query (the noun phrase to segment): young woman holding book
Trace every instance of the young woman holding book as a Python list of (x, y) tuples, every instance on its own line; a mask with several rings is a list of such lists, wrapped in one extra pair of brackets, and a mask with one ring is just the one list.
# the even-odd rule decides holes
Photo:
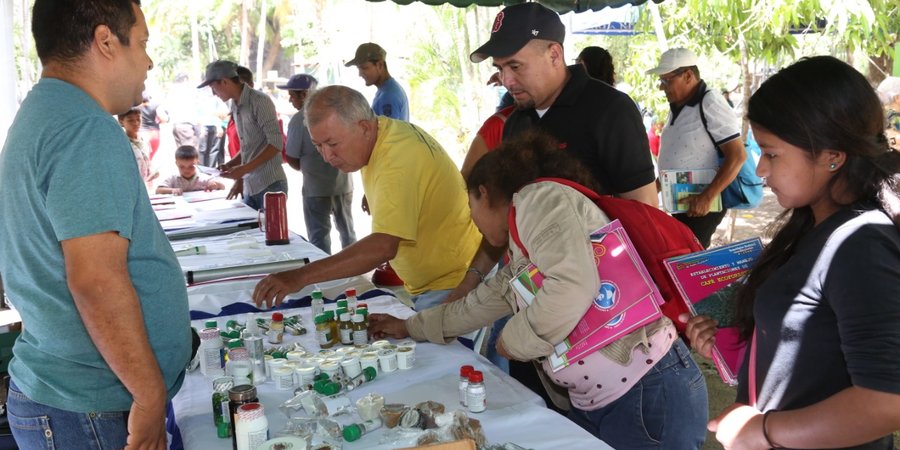
[[(593, 183), (589, 173), (548, 135), (528, 134), (504, 142), (497, 151), (486, 154), (473, 168), (466, 183), (473, 220), (492, 246), (509, 246), (510, 263), (461, 300), (420, 312), (404, 321), (387, 315), (370, 315), (370, 332), (377, 337), (406, 337), (443, 343), (494, 322), (497, 318), (512, 314), (497, 343), (498, 354), (518, 361), (541, 360), (544, 380), (569, 393), (571, 419), (616, 449), (699, 449), (704, 439), (708, 405), (704, 379), (670, 320), (664, 317), (639, 328), (566, 368), (553, 372), (545, 358), (554, 353), (554, 346), (564, 340), (589, 308), (601, 287), (589, 234), (610, 222), (608, 218), (590, 199), (569, 186), (549, 181), (533, 182), (540, 177), (564, 178), (589, 186)], [(520, 308), (508, 281), (531, 263), (538, 267), (545, 278), (531, 305)], [(516, 227), (527, 254), (510, 242), (508, 217), (511, 206), (516, 208)]]
[[(883, 113), (877, 96), (864, 77), (850, 66), (832, 57), (820, 56), (801, 60), (769, 78), (750, 99), (748, 116), (763, 153), (756, 172), (766, 179), (785, 211), (779, 228), (751, 272), (737, 298), (737, 319), (749, 349), (741, 371), (737, 401), (708, 425), (726, 449), (813, 448), (893, 449), (892, 432), (900, 428), (900, 153), (890, 150), (883, 132)], [(687, 335), (696, 351), (709, 357), (716, 322), (700, 315), (687, 322)]]

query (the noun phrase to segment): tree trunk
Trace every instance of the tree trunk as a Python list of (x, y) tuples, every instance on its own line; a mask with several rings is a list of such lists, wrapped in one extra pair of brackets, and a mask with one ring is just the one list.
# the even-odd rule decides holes
[(273, 34), (268, 48), (265, 53), (265, 58), (263, 62), (263, 71), (266, 72), (272, 70), (281, 54), (282, 49), (281, 42), (280, 28), (277, 24), (273, 23)]
[(202, 76), (201, 73), (199, 33), (199, 29), (197, 15), (197, 5), (191, 2), (188, 6), (190, 13), (191, 41), (191, 80), (195, 79), (194, 77)]
[(257, 33), (256, 69), (258, 80), (265, 81), (265, 74), (263, 71), (263, 60), (265, 56), (264, 52), (266, 37), (266, 27), (267, 7), (266, 0), (261, 0), (260, 3), (258, 28)]
[(251, 26), (249, 18), (249, 11), (252, 5), (252, 0), (241, 0), (241, 38), (240, 45), (239, 64), (248, 67), (249, 65), (249, 60), (251, 32)]
[(739, 38), (740, 62), (741, 72), (743, 76), (742, 96), (741, 115), (742, 124), (741, 131), (744, 142), (746, 142), (749, 128), (749, 121), (745, 118), (747, 117), (749, 100), (751, 94), (753, 75), (749, 68), (749, 57), (747, 47), (742, 33)]
[(659, 6), (653, 1), (649, 1), (647, 4), (650, 11), (659, 47), (661, 52), (665, 52), (668, 48), (667, 38), (666, 38), (661, 17), (659, 13)]

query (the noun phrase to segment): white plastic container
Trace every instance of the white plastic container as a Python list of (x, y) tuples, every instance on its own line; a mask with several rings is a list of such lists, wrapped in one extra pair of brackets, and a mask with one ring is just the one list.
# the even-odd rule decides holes
[(284, 366), (273, 370), (273, 379), (278, 390), (291, 390), (295, 387), (294, 378), (294, 369)]
[(268, 421), (265, 415), (263, 405), (259, 403), (247, 403), (238, 408), (235, 415), (235, 434), (237, 450), (256, 450), (269, 439), (268, 432)]
[(349, 357), (340, 363), (345, 375), (350, 378), (354, 378), (361, 373), (361, 367), (359, 358), (355, 357)]
[(396, 371), (398, 367), (397, 362), (397, 358), (396, 351), (392, 349), (383, 349), (378, 352), (379, 361), (382, 372), (386, 373), (390, 373)]
[(397, 358), (398, 368), (402, 370), (406, 370), (410, 369), (414, 366), (415, 360), (415, 349), (412, 347), (401, 347), (397, 349)]
[(200, 360), (200, 367), (202, 375), (212, 378), (216, 378), (224, 376), (225, 372), (222, 355), (224, 346), (217, 328), (206, 328), (199, 333), (201, 341), (199, 350)]

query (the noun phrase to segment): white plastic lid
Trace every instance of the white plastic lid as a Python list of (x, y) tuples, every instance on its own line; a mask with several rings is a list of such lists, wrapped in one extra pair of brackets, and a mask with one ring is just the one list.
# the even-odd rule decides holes
[(340, 316), (340, 321), (345, 322), (349, 321), (351, 320), (349, 311), (348, 313), (342, 313)]
[(362, 314), (355, 314), (353, 317), (353, 322), (356, 323), (364, 322), (365, 319), (364, 318)]

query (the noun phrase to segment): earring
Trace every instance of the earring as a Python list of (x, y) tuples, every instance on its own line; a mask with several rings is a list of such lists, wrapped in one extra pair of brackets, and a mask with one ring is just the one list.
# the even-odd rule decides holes
[(838, 165), (836, 163), (832, 163), (831, 165), (830, 163), (830, 170), (834, 171), (835, 170), (837, 169)]

